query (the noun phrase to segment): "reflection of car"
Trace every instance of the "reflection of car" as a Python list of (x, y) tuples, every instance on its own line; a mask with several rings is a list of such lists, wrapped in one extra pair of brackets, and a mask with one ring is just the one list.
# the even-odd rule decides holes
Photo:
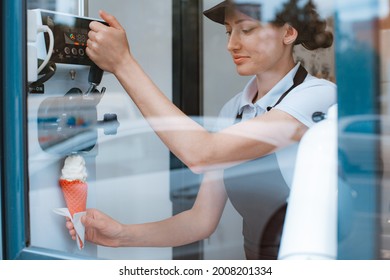
[[(388, 248), (388, 225), (387, 221), (388, 209), (388, 197), (385, 177), (383, 175), (384, 166), (388, 152), (389, 119), (386, 115), (360, 114), (340, 118), (338, 122), (338, 137), (339, 175), (349, 187), (348, 192), (344, 192), (344, 200), (339, 205), (342, 211), (339, 217), (339, 223), (344, 216), (344, 224), (338, 224), (344, 232), (343, 239), (339, 244), (338, 257), (342, 259), (368, 258), (378, 259), (377, 251)], [(339, 196), (343, 195), (339, 185)]]
[(381, 171), (382, 165), (380, 158), (380, 151), (381, 143), (385, 143), (382, 138), (386, 135), (382, 133), (386, 127), (386, 120), (382, 117), (378, 115), (358, 115), (344, 118), (339, 121), (339, 145), (339, 158), (346, 172), (352, 172), (356, 171), (360, 172), (369, 171)]

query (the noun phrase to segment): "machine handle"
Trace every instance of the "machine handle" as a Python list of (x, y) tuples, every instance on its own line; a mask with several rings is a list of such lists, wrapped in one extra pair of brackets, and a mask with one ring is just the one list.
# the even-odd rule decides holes
[(103, 70), (99, 68), (96, 64), (93, 64), (90, 69), (88, 78), (88, 82), (93, 85), (98, 86), (101, 82), (103, 74)]
[(93, 64), (90, 68), (88, 79), (90, 86), (85, 94), (86, 95), (88, 95), (95, 92), (97, 87), (100, 83), (102, 79), (104, 70), (100, 69), (96, 64)]

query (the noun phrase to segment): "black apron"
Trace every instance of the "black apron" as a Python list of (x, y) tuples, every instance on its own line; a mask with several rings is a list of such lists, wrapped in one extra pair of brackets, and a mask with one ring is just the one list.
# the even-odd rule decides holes
[[(287, 206), (286, 201), (289, 194), (289, 188), (284, 179), (279, 166), (275, 153), (229, 168), (224, 171), (224, 182), (228, 196), (232, 204), (242, 217), (243, 221), (244, 248), (247, 259), (277, 259), (286, 210)], [(294, 88), (303, 82), (307, 75), (307, 72), (301, 65), (294, 77), (294, 83), (279, 99), (274, 106), (268, 106), (268, 111), (280, 103), (285, 96)], [(242, 115), (238, 114), (236, 118), (240, 119)]]

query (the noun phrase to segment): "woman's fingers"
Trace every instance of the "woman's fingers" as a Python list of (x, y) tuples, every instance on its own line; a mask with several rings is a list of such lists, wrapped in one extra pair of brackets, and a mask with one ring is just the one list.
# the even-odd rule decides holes
[(123, 29), (123, 28), (117, 19), (112, 15), (106, 12), (101, 10), (100, 12), (99, 10), (99, 14), (102, 19), (109, 24), (109, 26), (113, 27), (117, 29)]
[(74, 229), (74, 225), (73, 224), (70, 220), (66, 222), (66, 227), (69, 231), (70, 230)]
[(66, 228), (68, 229), (69, 233), (70, 234), (72, 239), (75, 240), (76, 238), (76, 232), (74, 228), (74, 226), (70, 219), (67, 216), (66, 219)]
[(100, 11), (100, 15), (101, 17), (109, 26), (97, 21), (92, 21), (89, 25), (90, 29), (95, 32), (98, 32), (106, 29), (110, 27), (120, 30), (123, 30), (123, 28), (119, 22), (114, 16), (103, 11)]

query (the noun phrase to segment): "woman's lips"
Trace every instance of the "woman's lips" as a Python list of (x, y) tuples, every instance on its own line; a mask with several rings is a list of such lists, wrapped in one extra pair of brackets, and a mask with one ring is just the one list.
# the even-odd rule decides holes
[(236, 65), (238, 65), (242, 64), (247, 60), (250, 58), (247, 56), (240, 56), (236, 55), (238, 56), (233, 56), (233, 60)]

